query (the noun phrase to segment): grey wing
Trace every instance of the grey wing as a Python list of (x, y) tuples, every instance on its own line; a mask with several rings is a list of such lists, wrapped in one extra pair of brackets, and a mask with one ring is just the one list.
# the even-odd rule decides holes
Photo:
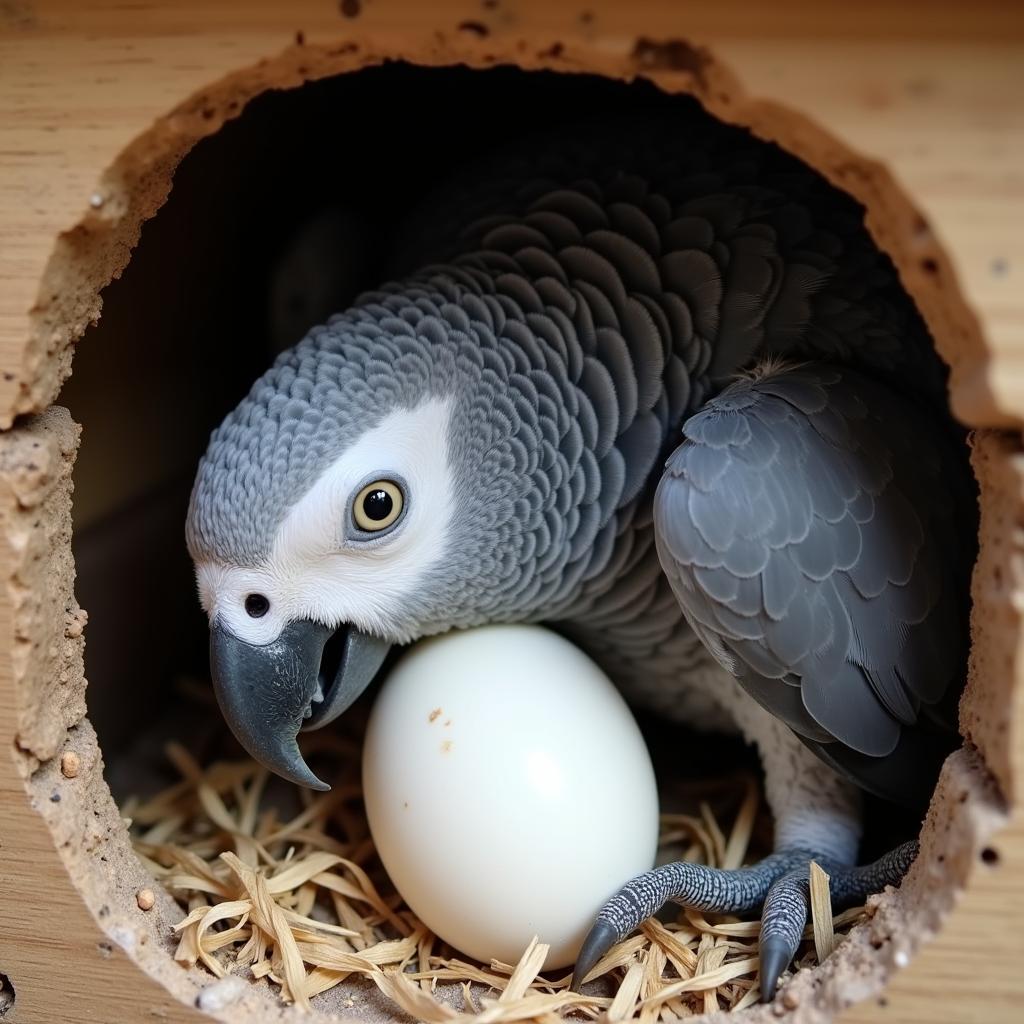
[(917, 407), (853, 372), (812, 364), (798, 369), (769, 370), (733, 384), (684, 425), (685, 442), (671, 455), (656, 494), (654, 513), (659, 556), (686, 617), (706, 645), (754, 697), (813, 747), (849, 752), (849, 765), (889, 756), (927, 719), (945, 719), (963, 675), (967, 641), (963, 575), (971, 560), (973, 539), (958, 520), (969, 522), (970, 495), (959, 486), (964, 460)]

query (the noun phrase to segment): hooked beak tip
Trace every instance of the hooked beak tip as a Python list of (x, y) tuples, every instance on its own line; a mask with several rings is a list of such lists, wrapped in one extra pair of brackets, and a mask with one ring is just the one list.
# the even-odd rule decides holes
[(289, 781), (321, 791), (329, 789), (306, 765), (296, 741), (304, 709), (312, 698), (321, 649), (329, 633), (327, 628), (311, 622), (290, 623), (273, 643), (260, 646), (240, 639), (218, 621), (211, 627), (210, 648), (211, 672), (215, 693), (225, 720), (240, 743), (259, 762)]
[(384, 660), (390, 645), (349, 626), (346, 631), (341, 658), (333, 679), (321, 681), (325, 646), (336, 631), (309, 619), (289, 622), (274, 641), (264, 645), (252, 644), (231, 633), (218, 618), (211, 623), (210, 646), (211, 673), (215, 692), (224, 718), (239, 742), (258, 762), (289, 781), (324, 793), (331, 789), (309, 769), (296, 743), (299, 730), (319, 728), (347, 709), (371, 681)]
[(295, 777), (291, 780), (310, 789), (321, 792), (330, 792), (331, 786), (321, 780), (312, 772), (300, 757), (301, 767), (305, 770), (301, 777)]

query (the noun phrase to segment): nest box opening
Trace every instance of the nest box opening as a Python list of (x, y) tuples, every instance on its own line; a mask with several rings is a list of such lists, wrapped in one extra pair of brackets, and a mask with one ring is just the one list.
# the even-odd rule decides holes
[(16, 996), (14, 989), (8, 977), (4, 974), (0, 974), (0, 1018), (7, 1016), (13, 1009), (15, 1004)]
[[(167, 202), (143, 227), (138, 245), (116, 280), (103, 290), (103, 315), (82, 339), (60, 401), (85, 428), (74, 474), (74, 538), (77, 598), (89, 614), (86, 656), (89, 712), (115, 796), (125, 797), (159, 762), (161, 741), (188, 735), (188, 720), (179, 713), (181, 693), (208, 678), (206, 621), (198, 605), (182, 528), (194, 471), (210, 432), (278, 352), (380, 279), (388, 240), (416, 200), (470, 156), (509, 138), (574, 118), (698, 102), (692, 96), (672, 94), (647, 81), (514, 68), (422, 67), (393, 62), (323, 79), (285, 91), (265, 91), (180, 160)], [(886, 976), (923, 934), (937, 927), (976, 852), (997, 871), (998, 849), (981, 841), (995, 805), (982, 757), (972, 748), (954, 755), (944, 773), (925, 828), (921, 860), (908, 878), (906, 898), (884, 897), (879, 913), (821, 968), (817, 1002), (831, 1012), (850, 1001), (842, 986), (856, 975), (858, 993), (878, 992)], [(110, 857), (117, 870), (82, 867), (82, 894), (117, 943), (125, 945), (125, 925), (102, 913), (150, 883), (121, 834)], [(131, 924), (136, 931), (148, 929), (148, 953), (137, 935), (124, 948), (187, 1000), (205, 980), (170, 963), (166, 920), (157, 914)], [(994, 658), (974, 657), (971, 684), (976, 718), (996, 707), (986, 676), (998, 670)], [(988, 509), (990, 532), (1004, 520)], [(439, 131), (438, 110), (454, 114)], [(925, 265), (921, 282), (935, 274)]]

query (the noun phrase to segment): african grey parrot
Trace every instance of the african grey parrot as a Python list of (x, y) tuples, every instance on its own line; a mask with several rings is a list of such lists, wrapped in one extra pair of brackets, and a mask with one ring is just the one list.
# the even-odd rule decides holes
[(235, 735), (256, 758), (286, 778), (323, 790), (295, 745), (299, 729), (323, 727), (368, 685), (391, 646), (454, 628), (494, 622), (547, 622), (575, 640), (603, 666), (632, 700), (695, 726), (738, 729), (761, 750), (777, 851), (755, 866), (726, 872), (691, 864), (668, 864), (630, 881), (601, 910), (576, 963), (577, 983), (605, 950), (670, 899), (708, 911), (762, 911), (762, 993), (767, 999), (794, 954), (807, 914), (807, 866), (812, 857), (828, 868), (837, 904), (900, 880), (916, 848), (908, 843), (869, 867), (855, 867), (861, 826), (858, 785), (907, 804), (926, 796), (955, 735), (955, 707), (964, 671), (974, 508), (964, 441), (944, 412), (945, 375), (913, 306), (863, 227), (860, 207), (782, 151), (694, 112), (570, 128), (471, 164), (412, 217), (397, 250), (408, 271), (310, 332), (280, 357), (214, 433), (198, 471), (186, 533), (211, 631), (211, 667), (218, 700)]

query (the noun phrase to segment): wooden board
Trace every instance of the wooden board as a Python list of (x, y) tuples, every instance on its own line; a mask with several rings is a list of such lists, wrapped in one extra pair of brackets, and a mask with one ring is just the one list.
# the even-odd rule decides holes
[[(984, 0), (968, 5), (872, 0), (854, 5), (727, 0), (705, 3), (503, 1), (499, 3), (299, 0), (102, 3), (98, 0), (7, 0), (0, 13), (0, 427), (48, 406), (69, 369), (75, 341), (101, 309), (96, 292), (126, 263), (142, 222), (163, 201), (176, 160), (264, 88), (288, 86), (391, 56), (435, 64), (462, 62), (481, 67), (503, 62), (626, 77), (646, 73), (666, 88), (695, 92), (714, 113), (778, 140), (869, 204), (875, 236), (890, 249), (954, 370), (953, 407), (973, 426), (1020, 426), (1024, 403), (1024, 4)], [(104, 929), (81, 899), (24, 779), (25, 759), (14, 748), (35, 691), (20, 685), (37, 650), (18, 637), (24, 596), (16, 586), (45, 587), (45, 577), (25, 566), (34, 524), (9, 478), (2, 491), (17, 525), (0, 549), (0, 776), (0, 970), (23, 980), (14, 1019), (40, 1024), (67, 1019), (69, 988), (79, 1020), (200, 1020), (200, 1014), (165, 993), (152, 966), (142, 970), (109, 943)], [(969, 887), (942, 933), (888, 988), (885, 1005), (861, 1005), (845, 1013), (844, 1021), (1012, 1020), (1024, 991), (1024, 930), (1005, 925), (1024, 916), (1024, 821), (1018, 810), (997, 840), (999, 867), (974, 866)], [(1007, 792), (1020, 793), (1024, 777), (1024, 709), (1019, 686), (998, 736), (982, 738)], [(1005, 614), (1009, 652), (994, 670), (1019, 680), (1020, 546), (1006, 550), (1007, 571), (987, 610)], [(41, 941), (29, 924), (37, 913), (61, 924)]]

